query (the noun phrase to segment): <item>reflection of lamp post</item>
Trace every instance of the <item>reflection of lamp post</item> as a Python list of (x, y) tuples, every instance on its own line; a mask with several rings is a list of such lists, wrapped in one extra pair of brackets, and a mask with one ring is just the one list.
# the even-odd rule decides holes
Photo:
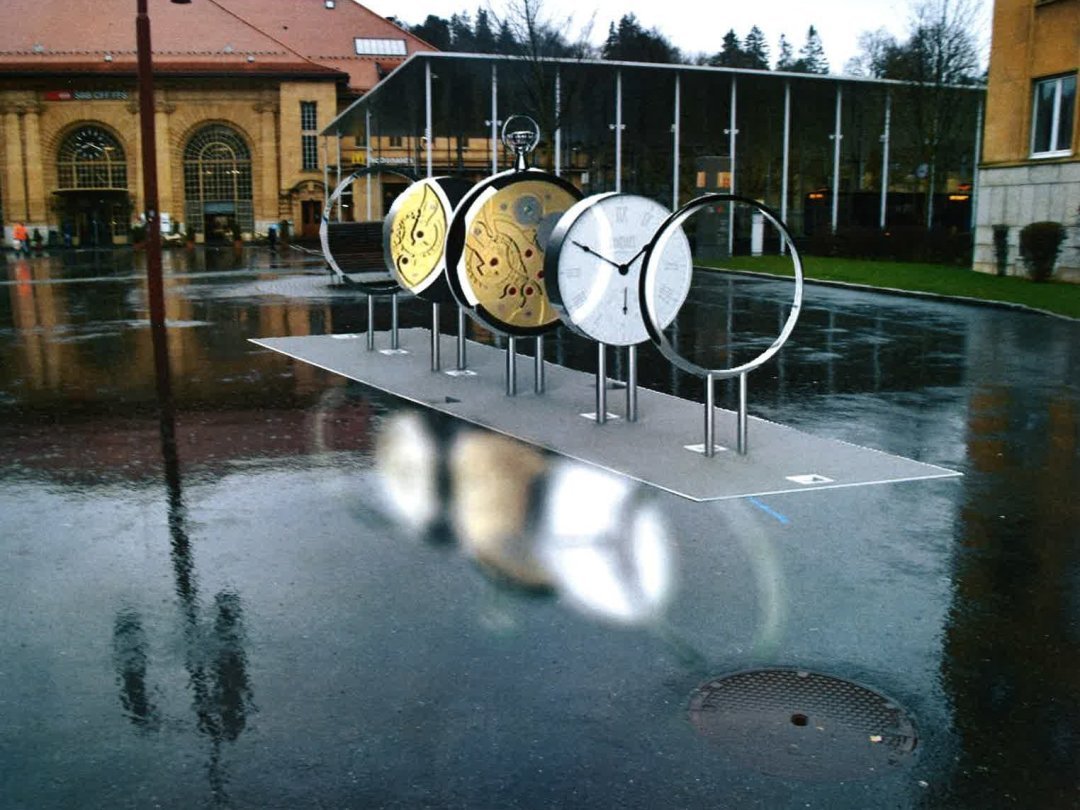
[[(136, 34), (137, 42), (137, 79), (138, 85), (145, 213), (147, 225), (147, 285), (151, 325), (154, 329), (154, 347), (156, 364), (160, 370), (167, 369), (167, 348), (164, 330), (165, 316), (162, 277), (160, 219), (158, 208), (158, 199), (154, 107), (154, 97), (150, 29), (146, 0), (137, 0)], [(188, 4), (191, 0), (170, 0), (178, 4)]]

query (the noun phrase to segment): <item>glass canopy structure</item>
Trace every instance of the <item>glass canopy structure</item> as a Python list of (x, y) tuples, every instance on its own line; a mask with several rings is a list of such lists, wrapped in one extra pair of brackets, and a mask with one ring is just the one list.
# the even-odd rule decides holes
[(971, 230), (985, 90), (981, 87), (936, 87), (892, 81), (711, 67), (444, 53), (417, 53), (341, 114), (321, 134), (338, 139), (355, 138), (352, 167), (372, 169), (351, 190), (359, 218), (380, 219), (402, 180), (377, 171), (377, 167), (418, 176), (457, 175), (476, 179), (511, 166), (511, 157), (499, 141), (501, 123), (513, 114), (529, 115), (539, 123), (543, 137), (533, 164), (568, 178), (587, 194), (616, 190), (642, 194), (673, 208), (707, 191), (729, 191), (757, 199), (776, 210), (797, 235), (806, 236), (848, 228), (935, 227), (963, 231)]

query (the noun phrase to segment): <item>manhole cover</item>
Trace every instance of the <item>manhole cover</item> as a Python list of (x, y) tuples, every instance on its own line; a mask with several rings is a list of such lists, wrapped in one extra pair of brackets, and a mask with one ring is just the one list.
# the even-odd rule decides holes
[(905, 711), (884, 695), (847, 680), (811, 672), (789, 669), (767, 669), (735, 673), (712, 680), (698, 687), (690, 698), (689, 718), (698, 731), (734, 759), (763, 772), (779, 776), (816, 780), (869, 778), (910, 762), (917, 742), (916, 729)]

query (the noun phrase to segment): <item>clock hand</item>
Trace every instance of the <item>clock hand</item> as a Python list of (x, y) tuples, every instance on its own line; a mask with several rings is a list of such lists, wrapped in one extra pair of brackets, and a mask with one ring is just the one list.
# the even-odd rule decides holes
[(624, 315), (628, 315), (628, 292), (627, 288), (624, 288), (623, 303), (622, 311)]
[(613, 266), (620, 271), (620, 273), (625, 274), (620, 264), (605, 257), (598, 253), (590, 247), (575, 240), (571, 240), (573, 244), (574, 244), (580, 248), (585, 252), (592, 255)]
[(631, 258), (627, 261), (619, 265), (618, 268), (621, 275), (627, 275), (631, 266), (641, 257), (648, 247), (650, 245), (647, 243)]

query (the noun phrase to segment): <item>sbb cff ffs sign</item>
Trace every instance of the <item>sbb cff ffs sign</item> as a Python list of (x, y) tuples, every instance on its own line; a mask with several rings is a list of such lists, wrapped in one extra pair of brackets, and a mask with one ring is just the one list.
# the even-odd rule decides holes
[(55, 90), (44, 92), (44, 101), (85, 101), (108, 100), (126, 100), (130, 97), (126, 90)]

